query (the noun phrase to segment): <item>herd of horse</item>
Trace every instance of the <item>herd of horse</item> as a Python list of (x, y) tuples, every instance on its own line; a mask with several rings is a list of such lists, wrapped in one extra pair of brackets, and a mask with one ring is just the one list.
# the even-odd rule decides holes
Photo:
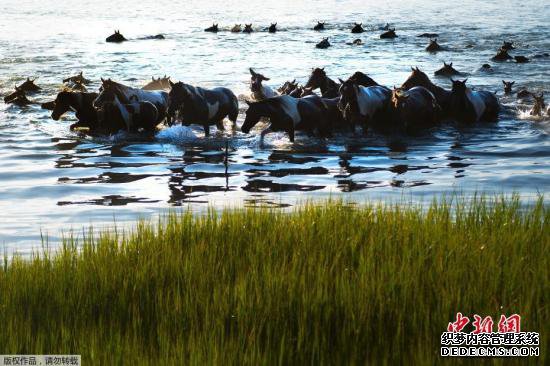
[[(250, 94), (241, 131), (247, 134), (262, 119), (269, 124), (261, 133), (262, 137), (273, 131), (285, 131), (293, 142), (296, 131), (303, 131), (310, 135), (329, 136), (337, 130), (355, 132), (358, 126), (365, 132), (372, 130), (384, 133), (415, 133), (435, 126), (447, 120), (463, 124), (497, 121), (500, 107), (499, 101), (493, 92), (472, 90), (464, 80), (452, 80), (452, 90), (445, 89), (433, 83), (425, 73), (416, 67), (402, 85), (391, 89), (378, 83), (363, 72), (358, 71), (345, 80), (335, 81), (328, 76), (323, 68), (314, 68), (305, 86), (298, 84), (295, 79), (284, 83), (281, 87), (274, 89), (265, 84), (270, 78), (250, 68)], [(201, 125), (207, 137), (213, 124), (219, 130), (224, 130), (224, 118), (230, 119), (235, 130), (239, 113), (239, 103), (237, 97), (230, 89), (222, 87), (208, 89), (179, 82), (173, 82), (170, 77), (154, 78), (146, 85), (140, 88), (130, 87), (109, 79), (101, 79), (101, 86), (97, 92), (88, 92), (85, 86), (92, 82), (81, 74), (64, 79), (66, 88), (57, 94), (55, 100), (42, 104), (42, 108), (51, 110), (51, 119), (58, 120), (69, 111), (74, 111), (77, 122), (71, 125), (71, 129), (87, 130), (91, 134), (113, 134), (121, 131), (153, 133), (162, 123), (170, 126), (178, 122), (184, 125)], [(34, 103), (27, 98), (26, 93), (37, 93), (41, 88), (29, 77), (23, 84), (15, 87), (15, 91), (4, 98), (5, 102), (23, 105)], [(533, 97), (535, 103), (531, 111), (532, 115), (550, 115), (550, 109), (546, 110), (543, 93), (538, 95), (527, 92)], [(434, 74), (457, 75), (450, 62)], [(503, 81), (505, 95), (512, 92), (513, 82)]]

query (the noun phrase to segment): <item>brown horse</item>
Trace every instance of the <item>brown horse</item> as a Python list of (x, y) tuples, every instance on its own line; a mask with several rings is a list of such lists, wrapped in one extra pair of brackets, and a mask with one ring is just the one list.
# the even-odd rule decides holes
[(339, 96), (339, 91), (340, 85), (329, 78), (323, 68), (314, 68), (305, 86), (306, 88), (310, 88), (314, 90), (320, 87), (321, 91), (321, 95), (325, 98), (333, 98)]
[(451, 95), (451, 91), (442, 88), (432, 83), (428, 76), (417, 67), (415, 68), (411, 68), (412, 72), (408, 79), (402, 84), (401, 89), (407, 90), (412, 88), (416, 86), (421, 86), (429, 90), (435, 97), (438, 103), (442, 110), (441, 117), (448, 116), (449, 112), (449, 104)]
[(533, 94), (533, 97), (535, 102), (531, 111), (530, 110), (530, 115), (535, 116), (542, 116), (545, 112), (546, 105), (545, 104), (544, 97), (544, 93), (542, 92), (538, 95)]
[(440, 108), (434, 95), (426, 88), (419, 86), (406, 90), (396, 88), (392, 91), (391, 110), (392, 108), (394, 125), (398, 129), (402, 129), (409, 133), (419, 132), (419, 130), (432, 127), (436, 125), (439, 119)]
[(444, 64), (442, 68), (434, 72), (434, 75), (439, 76), (451, 77), (452, 76), (461, 75), (462, 73), (455, 69), (454, 69), (452, 61), (448, 64), (444, 62)]
[(504, 80), (502, 80), (502, 81), (504, 88), (504, 94), (508, 95), (512, 93), (512, 88), (515, 83), (515, 81), (508, 82)]

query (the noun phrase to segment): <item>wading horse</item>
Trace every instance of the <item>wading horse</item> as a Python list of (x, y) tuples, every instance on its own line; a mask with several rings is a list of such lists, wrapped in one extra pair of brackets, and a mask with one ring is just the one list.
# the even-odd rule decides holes
[(467, 79), (461, 81), (451, 79), (453, 85), (449, 103), (451, 116), (457, 121), (461, 123), (470, 124), (481, 121), (493, 122), (498, 121), (499, 103), (496, 97), (493, 93), (486, 91), (474, 91), (466, 86)]
[(165, 77), (159, 77), (155, 79), (155, 77), (152, 77), (150, 82), (149, 82), (144, 86), (140, 89), (147, 90), (169, 90), (170, 88), (170, 77), (165, 75), (163, 76)]
[(390, 112), (391, 90), (382, 86), (374, 86), (366, 87), (359, 85), (352, 81), (348, 80), (346, 81), (340, 80), (341, 84), (340, 93), (341, 94), (338, 106), (346, 121), (352, 126), (353, 131), (358, 123), (363, 127), (363, 132), (366, 133), (369, 127), (380, 130), (384, 130), (390, 116)]
[(187, 126), (192, 124), (203, 125), (205, 136), (209, 136), (209, 130), (211, 125), (215, 125), (220, 130), (224, 130), (223, 120), (226, 116), (233, 124), (233, 128), (235, 128), (239, 109), (237, 98), (231, 90), (221, 87), (210, 89), (201, 88), (179, 82), (175, 83), (171, 83), (171, 90), (169, 94), (169, 107), (168, 112), (170, 116), (177, 117), (181, 120), (182, 124)]
[(449, 104), (451, 95), (451, 91), (442, 88), (432, 83), (428, 76), (417, 67), (415, 68), (411, 68), (412, 72), (406, 81), (401, 85), (400, 89), (407, 90), (412, 88), (416, 86), (421, 86), (427, 89), (434, 95), (436, 99), (438, 104), (442, 108), (441, 117), (443, 118), (449, 115)]
[(530, 110), (530, 115), (535, 116), (541, 116), (548, 112), (545, 111), (546, 106), (545, 104), (544, 97), (544, 93), (542, 92), (538, 95), (533, 94), (534, 102), (535, 102), (533, 107), (531, 111)]
[(378, 86), (379, 84), (374, 80), (367, 75), (362, 72), (358, 71), (357, 71), (347, 80), (349, 80), (357, 84), (365, 87), (374, 86)]
[[(115, 82), (110, 79), (105, 79), (101, 78), (102, 84), (99, 95), (94, 102), (94, 107), (100, 109), (105, 101), (112, 101), (109, 99), (105, 99), (104, 96), (109, 92), (109, 96), (113, 93), (119, 94), (123, 97), (119, 98), (122, 104), (135, 98), (139, 102), (151, 102), (156, 108), (158, 113), (157, 116), (157, 124), (163, 121), (167, 117), (168, 103), (168, 93), (164, 91), (150, 90), (145, 90), (126, 86), (122, 84)], [(169, 117), (167, 123), (170, 124)]]
[(392, 93), (391, 107), (392, 109), (393, 125), (409, 133), (414, 133), (426, 128), (434, 127), (438, 122), (438, 114), (440, 110), (439, 106), (435, 97), (430, 91), (423, 87), (418, 86), (408, 90), (394, 89)]
[(325, 71), (323, 66), (323, 68), (314, 68), (305, 86), (306, 88), (310, 88), (313, 90), (320, 88), (322, 97), (327, 98), (333, 98), (339, 96), (339, 89), (340, 85), (328, 77)]
[(327, 136), (330, 132), (328, 123), (326, 106), (319, 96), (309, 96), (302, 98), (294, 98), (287, 95), (283, 95), (256, 102), (247, 102), (249, 107), (246, 113), (245, 120), (241, 128), (242, 132), (247, 133), (259, 122), (261, 118), (269, 118), (270, 125), (260, 133), (262, 138), (269, 132), (282, 131), (288, 133), (290, 141), (294, 142), (296, 131), (303, 130), (312, 136), (316, 129), (321, 136)]
[(153, 103), (146, 101), (138, 101), (137, 96), (133, 96), (128, 100), (118, 89), (112, 88), (107, 91), (103, 94), (104, 101), (101, 108), (98, 111), (98, 121), (96, 130), (94, 132), (113, 134), (120, 131), (135, 132), (139, 132), (144, 131), (150, 133), (154, 132), (158, 123), (158, 113), (157, 109)]
[(63, 83), (67, 83), (71, 82), (78, 83), (86, 85), (91, 83), (91, 80), (88, 79), (83, 76), (83, 72), (81, 70), (80, 73), (76, 75), (63, 79)]
[(8, 104), (13, 104), (19, 106), (25, 106), (30, 104), (34, 104), (34, 102), (28, 99), (24, 90), (16, 86), (16, 90), (12, 93), (4, 98), (5, 103)]
[(457, 70), (453, 67), (453, 63), (451, 61), (448, 65), (445, 61), (443, 67), (438, 70), (434, 72), (434, 75), (439, 76), (449, 77), (463, 74)]
[(62, 115), (69, 111), (75, 112), (75, 116), (79, 121), (70, 126), (71, 130), (80, 127), (87, 127), (92, 130), (97, 128), (97, 112), (93, 105), (94, 100), (98, 97), (98, 93), (89, 93), (77, 92), (63, 91), (57, 94), (56, 98), (53, 102), (53, 108), (51, 118), (56, 121), (60, 119)]

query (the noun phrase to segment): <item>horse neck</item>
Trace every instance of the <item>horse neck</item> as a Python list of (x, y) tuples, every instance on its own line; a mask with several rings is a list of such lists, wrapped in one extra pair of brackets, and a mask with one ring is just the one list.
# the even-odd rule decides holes
[(79, 111), (83, 109), (83, 97), (81, 93), (69, 93), (69, 107), (78, 112)]
[(321, 83), (321, 91), (322, 93), (326, 93), (327, 91), (332, 90), (337, 88), (337, 84), (331, 79), (327, 76), (325, 76), (324, 82)]

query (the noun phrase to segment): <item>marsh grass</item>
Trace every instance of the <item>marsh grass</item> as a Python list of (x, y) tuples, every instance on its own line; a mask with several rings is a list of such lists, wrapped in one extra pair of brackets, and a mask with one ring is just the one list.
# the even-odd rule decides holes
[(89, 232), (79, 243), (68, 238), (55, 256), (46, 251), (29, 259), (15, 257), (5, 260), (0, 271), (0, 354), (81, 354), (84, 365), (111, 364), (255, 364), (413, 364), (460, 363), (466, 360), (442, 360), (439, 356), (440, 336), (457, 312), (485, 315), (522, 314), (522, 329), (541, 332), (541, 358), (526, 360), (484, 360), (492, 364), (526, 361), (544, 365), (546, 358), (549, 284), (549, 212), (542, 199), (524, 206), (517, 197), (476, 198), (435, 201), (428, 207), (378, 204), (351, 205), (341, 201), (302, 205), (288, 213), (270, 209), (234, 209), (198, 216), (187, 213), (173, 213), (155, 223), (140, 221), (132, 231)]

